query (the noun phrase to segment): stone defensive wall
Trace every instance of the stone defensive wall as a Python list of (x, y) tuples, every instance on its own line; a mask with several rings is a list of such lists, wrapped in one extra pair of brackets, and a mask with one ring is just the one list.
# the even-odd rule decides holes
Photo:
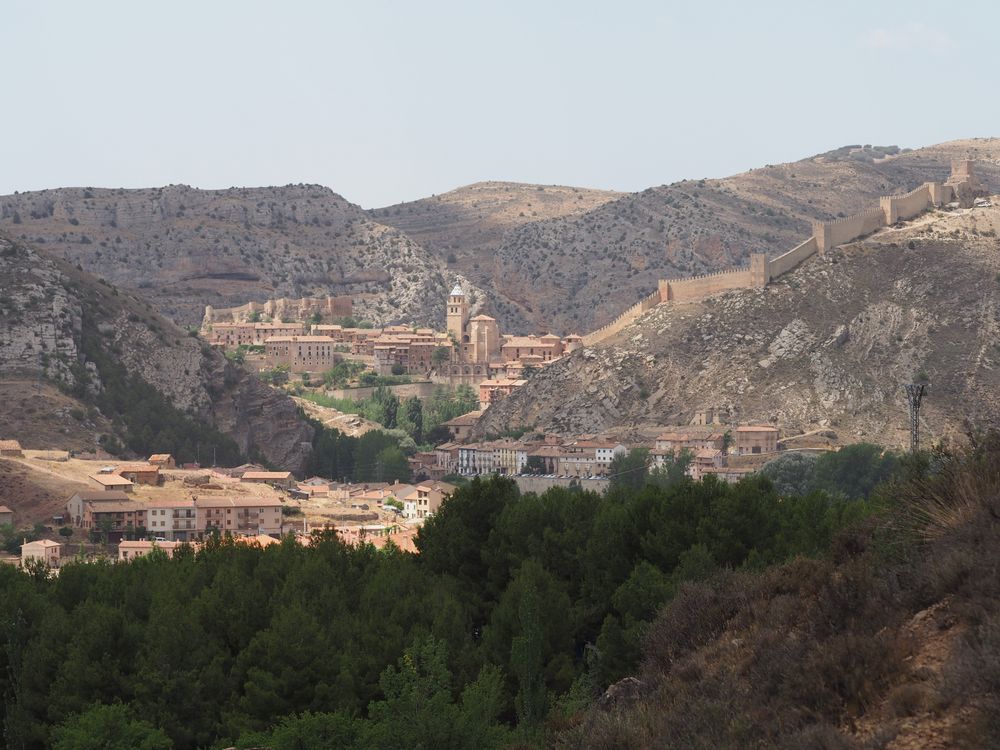
[(885, 224), (892, 225), (897, 221), (911, 218), (921, 213), (931, 205), (931, 193), (928, 182), (920, 187), (901, 196), (885, 196), (880, 198), (880, 207), (883, 211)]
[(835, 246), (848, 242), (873, 232), (885, 225), (885, 214), (882, 207), (868, 209), (859, 213), (828, 222), (813, 222), (813, 238), (817, 244), (817, 250), (823, 253)]
[(659, 303), (697, 302), (730, 289), (763, 287), (772, 280), (788, 272), (816, 253), (822, 254), (833, 247), (853, 241), (900, 221), (912, 218), (931, 208), (957, 199), (962, 207), (973, 206), (974, 196), (985, 194), (985, 188), (974, 173), (972, 160), (957, 160), (952, 163), (952, 173), (946, 183), (928, 182), (903, 195), (880, 197), (879, 206), (828, 222), (814, 222), (812, 236), (782, 255), (769, 259), (763, 254), (751, 254), (749, 267), (681, 279), (659, 280), (657, 292), (627, 310), (611, 323), (583, 337), (583, 344), (589, 346), (615, 334), (638, 318), (642, 313)]
[(661, 302), (661, 293), (658, 289), (622, 313), (610, 323), (582, 337), (584, 346), (588, 346), (611, 336), (615, 334), (634, 321), (644, 313), (657, 305)]
[(773, 259), (768, 260), (766, 276), (767, 281), (786, 273), (794, 268), (818, 251), (818, 242), (815, 235), (791, 250)]
[(247, 322), (254, 313), (276, 320), (284, 318), (300, 321), (306, 321), (315, 314), (319, 314), (323, 321), (331, 321), (351, 316), (353, 312), (353, 299), (349, 296), (292, 299), (288, 298), (273, 299), (262, 302), (252, 301), (237, 307), (216, 309), (211, 306), (206, 306), (203, 324)]
[(750, 267), (695, 276), (677, 280), (660, 280), (658, 289), (660, 301), (689, 302), (701, 300), (707, 297), (731, 289), (752, 287), (752, 277)]

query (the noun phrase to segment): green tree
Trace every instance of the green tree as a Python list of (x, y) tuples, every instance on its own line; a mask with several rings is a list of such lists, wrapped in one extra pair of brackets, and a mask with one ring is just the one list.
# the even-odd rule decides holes
[(797, 495), (806, 495), (811, 491), (815, 484), (814, 476), (817, 459), (815, 454), (796, 451), (786, 453), (768, 462), (761, 469), (760, 474), (770, 479), (778, 493), (784, 496)]
[(814, 472), (814, 482), (815, 488), (842, 495), (849, 499), (868, 498), (871, 492), (877, 485), (891, 479), (901, 464), (896, 454), (877, 445), (868, 443), (857, 443), (843, 447), (839, 451), (825, 453), (817, 459)]
[(120, 703), (106, 705), (98, 704), (81, 713), (72, 715), (52, 731), (52, 750), (170, 750), (173, 746), (166, 733), (149, 722), (136, 718), (131, 709)]
[(515, 708), (519, 724), (530, 729), (543, 720), (548, 709), (548, 697), (543, 674), (543, 643), (544, 635), (540, 619), (538, 590), (529, 577), (523, 584), (518, 610), (518, 633), (511, 642), (511, 668), (517, 680), (518, 689), (515, 699)]
[(435, 348), (432, 354), (432, 362), (434, 366), (439, 367), (449, 361), (452, 353), (451, 348), (440, 346)]
[(608, 470), (611, 488), (624, 488), (634, 490), (640, 489), (646, 484), (648, 471), (649, 455), (649, 450), (645, 448), (634, 448), (630, 452), (614, 455)]

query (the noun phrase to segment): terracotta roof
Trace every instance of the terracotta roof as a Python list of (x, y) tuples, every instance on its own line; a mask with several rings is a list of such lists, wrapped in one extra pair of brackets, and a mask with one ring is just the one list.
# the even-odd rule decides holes
[(253, 471), (247, 471), (242, 475), (242, 479), (260, 479), (264, 480), (273, 479), (288, 479), (292, 477), (291, 472)]
[(16, 440), (0, 440), (0, 450), (22, 450), (20, 443)]
[(129, 480), (116, 474), (108, 474), (104, 475), (90, 475), (89, 478), (104, 486), (132, 486), (133, 483)]
[(147, 462), (131, 462), (117, 465), (115, 471), (117, 473), (127, 472), (136, 473), (155, 473), (159, 471), (159, 466), (154, 465)]
[(193, 503), (198, 507), (208, 508), (221, 507), (244, 508), (261, 507), (279, 507), (283, 504), (280, 499), (273, 497), (249, 497), (229, 498), (199, 497)]
[(0, 513), (11, 513), (14, 511), (5, 505), (0, 505)]
[(482, 417), (482, 411), (476, 410), (459, 416), (443, 423), (446, 426), (470, 426), (475, 424)]
[(82, 502), (103, 502), (119, 500), (126, 500), (131, 499), (129, 495), (122, 491), (113, 490), (101, 492), (96, 491), (90, 492), (76, 492), (70, 499), (77, 498)]
[(778, 428), (766, 425), (743, 425), (736, 428), (736, 432), (778, 432)]
[(166, 461), (170, 460), (173, 454), (165, 453), (163, 454), (154, 454), (149, 457), (148, 461), (151, 463), (153, 462)]
[(53, 540), (41, 539), (43, 540), (38, 540), (21, 545), (22, 549), (27, 546), (34, 545), (40, 545), (45, 548), (58, 547), (62, 546), (60, 543)]
[(152, 509), (183, 508), (193, 508), (195, 504), (193, 499), (188, 498), (164, 498), (160, 499), (153, 499), (144, 503), (145, 507)]
[(333, 338), (326, 336), (281, 336), (269, 337), (265, 339), (265, 343), (303, 343), (307, 344), (316, 343), (336, 343)]
[(113, 501), (109, 502), (89, 501), (85, 504), (92, 513), (126, 512), (145, 512), (146, 506), (141, 502), (127, 501)]

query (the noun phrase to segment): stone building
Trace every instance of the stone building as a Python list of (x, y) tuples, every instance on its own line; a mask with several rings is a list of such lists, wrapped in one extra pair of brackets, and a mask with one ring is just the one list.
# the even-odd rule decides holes
[(280, 366), (287, 366), (291, 372), (321, 372), (332, 368), (335, 363), (335, 343), (331, 337), (310, 335), (311, 336), (279, 336), (265, 339), (265, 365), (269, 368)]

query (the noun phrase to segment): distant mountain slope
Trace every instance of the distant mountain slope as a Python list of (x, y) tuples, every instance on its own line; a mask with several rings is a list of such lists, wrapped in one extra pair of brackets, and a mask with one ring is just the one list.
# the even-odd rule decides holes
[[(487, 208), (476, 221), (468, 218), (478, 186), (460, 190), (464, 215), (455, 210), (456, 199), (430, 199), (374, 212), (380, 220), (400, 227), (440, 254), (453, 253), (465, 272), (488, 292), (488, 306), (507, 328), (583, 333), (602, 325), (656, 287), (656, 279), (694, 275), (744, 263), (752, 251), (779, 254), (808, 236), (810, 220), (833, 218), (871, 205), (880, 195), (906, 191), (926, 181), (946, 178), (952, 158), (976, 158), (979, 172), (991, 186), (1000, 183), (1000, 139), (956, 141), (887, 157), (884, 151), (869, 149), (840, 149), (789, 164), (764, 167), (723, 179), (689, 180), (608, 199), (609, 194), (583, 195), (600, 204), (585, 212), (569, 212), (546, 218), (542, 215), (527, 223), (505, 224), (494, 220)], [(533, 193), (520, 185), (519, 200), (526, 201)], [(497, 242), (496, 231), (503, 227), (503, 236)]]
[(442, 263), (401, 232), (371, 220), (363, 210), (324, 187), (307, 185), (250, 189), (200, 190), (184, 186), (134, 190), (65, 188), (0, 197), (0, 226), (16, 237), (46, 247), (50, 252), (118, 286), (143, 293), (163, 313), (186, 325), (200, 322), (205, 304), (223, 307), (274, 297), (354, 295), (357, 316), (381, 322), (397, 321), (443, 322), (443, 303), (427, 306), (427, 300), (443, 301), (455, 280)]
[(728, 409), (732, 421), (774, 421), (787, 430), (829, 428), (846, 440), (869, 439), (900, 446), (908, 443), (907, 412), (901, 384), (922, 375), (932, 382), (922, 413), (927, 436), (938, 438), (963, 431), (965, 419), (984, 426), (1000, 421), (1000, 245), (1000, 206), (951, 212), (937, 211), (810, 260), (765, 288), (730, 292), (698, 304), (666, 304), (655, 308), (605, 344), (581, 351), (540, 371), (522, 388), (488, 411), (479, 428), (491, 434), (524, 424), (564, 433), (592, 432), (612, 428), (649, 432), (663, 425), (688, 423), (700, 407)]
[(468, 185), (440, 195), (368, 211), (372, 218), (402, 231), (428, 249), (449, 261), (449, 265), (472, 279), (488, 278), (485, 273), (491, 265), (492, 255), (508, 231), (527, 224), (560, 217), (581, 215), (624, 194), (616, 192), (573, 187), (489, 181)]
[[(124, 437), (121, 413), (102, 414), (92, 406), (110, 382), (122, 383), (124, 375), (137, 375), (168, 399), (177, 410), (231, 437), (243, 453), (259, 451), (272, 464), (298, 470), (308, 454), (313, 429), (300, 418), (294, 402), (156, 313), (147, 301), (121, 291), (39, 249), (0, 235), (0, 400), (9, 406), (0, 409), (0, 436), (19, 439), (25, 447), (93, 450), (100, 435), (115, 432)], [(118, 406), (125, 412), (158, 407), (127, 400), (132, 389), (121, 387)], [(168, 436), (149, 435), (150, 443)], [(184, 443), (185, 435), (170, 436)]]

